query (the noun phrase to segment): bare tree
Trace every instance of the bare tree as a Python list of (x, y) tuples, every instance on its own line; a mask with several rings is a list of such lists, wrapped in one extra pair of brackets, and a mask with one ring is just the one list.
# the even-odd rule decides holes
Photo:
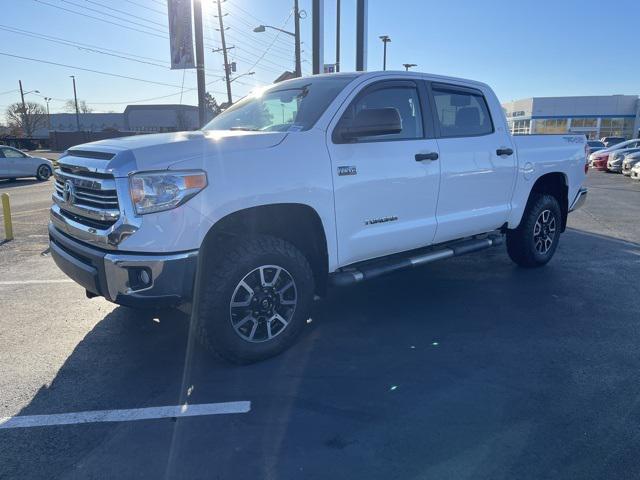
[(24, 110), (23, 109), (22, 103), (16, 103), (9, 105), (6, 110), (7, 125), (11, 128), (20, 131), (25, 137), (32, 137), (35, 131), (46, 126), (47, 124), (46, 111), (45, 107), (40, 104), (33, 102), (26, 102)]
[[(89, 113), (93, 112), (93, 108), (89, 107), (85, 100), (78, 100), (78, 107), (79, 113)], [(66, 101), (64, 107), (63, 107), (65, 111), (71, 113), (75, 113), (75, 100), (71, 99)]]

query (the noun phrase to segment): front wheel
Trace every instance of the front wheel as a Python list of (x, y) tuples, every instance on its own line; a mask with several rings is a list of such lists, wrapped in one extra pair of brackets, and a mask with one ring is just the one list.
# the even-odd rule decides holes
[(36, 174), (36, 178), (40, 181), (45, 181), (49, 179), (51, 175), (52, 174), (51, 169), (48, 165), (43, 164), (38, 167)]
[(232, 363), (245, 364), (265, 359), (278, 354), (293, 344), (309, 317), (314, 291), (314, 283), (312, 271), (307, 260), (297, 248), (285, 240), (270, 236), (261, 235), (241, 240), (223, 254), (218, 262), (211, 262), (200, 275), (201, 280), (197, 322), (198, 338), (205, 348)]
[(528, 203), (519, 226), (515, 229), (507, 231), (507, 251), (511, 259), (518, 265), (529, 268), (542, 266), (549, 262), (557, 249), (562, 222), (562, 218), (560, 206), (556, 198), (548, 194), (534, 194)]

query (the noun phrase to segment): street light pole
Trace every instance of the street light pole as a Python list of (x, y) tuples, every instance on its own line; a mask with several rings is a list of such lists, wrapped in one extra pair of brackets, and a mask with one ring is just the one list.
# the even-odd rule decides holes
[(411, 63), (404, 63), (403, 66), (405, 67), (405, 71), (409, 71), (410, 68), (418, 66), (417, 64)]
[(383, 62), (383, 70), (386, 70), (387, 48), (387, 43), (391, 42), (391, 38), (387, 35), (383, 35), (379, 37), (382, 41), (384, 45)]
[(335, 71), (338, 72), (340, 71), (340, 32), (341, 24), (340, 26), (341, 18), (341, 0), (336, 0), (337, 2), (336, 9), (337, 7), (336, 14), (336, 58)]
[(294, 0), (295, 29), (296, 31), (292, 32), (270, 25), (259, 25), (252, 30), (257, 33), (265, 32), (267, 27), (268, 28), (275, 30), (295, 38), (295, 76), (298, 77), (302, 76), (301, 65), (301, 58), (300, 27), (300, 13), (298, 5), (298, 0)]
[(41, 93), (37, 90), (31, 91), (24, 93), (21, 80), (19, 80), (19, 86), (21, 97), (22, 110), (21, 114), (22, 120), (22, 125), (25, 135), (31, 134), (29, 122), (27, 112), (24, 96), (30, 93)]
[(77, 129), (78, 133), (80, 130), (80, 126), (79, 111), (78, 104), (76, 86), (75, 77), (76, 76), (72, 75), (70, 77), (72, 78), (73, 82), (74, 99), (76, 116)]
[(198, 103), (199, 123), (199, 127), (203, 127), (206, 121), (205, 90), (204, 52), (203, 39), (202, 4), (200, 0), (195, 0), (193, 5), (194, 9), (193, 14), (194, 22), (195, 44), (196, 63), (197, 83)]
[(300, 26), (300, 19), (299, 4), (298, 0), (294, 0), (294, 15), (295, 19), (294, 23), (295, 51), (295, 77), (302, 77), (301, 64)]

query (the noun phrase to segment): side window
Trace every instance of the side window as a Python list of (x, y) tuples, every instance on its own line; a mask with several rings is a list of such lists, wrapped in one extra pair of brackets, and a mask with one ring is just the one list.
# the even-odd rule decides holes
[(3, 148), (2, 150), (6, 158), (23, 158), (26, 156), (20, 152), (19, 151), (8, 148)]
[(362, 110), (372, 108), (394, 108), (398, 111), (402, 125), (402, 130), (398, 133), (383, 135), (372, 137), (362, 137), (358, 139), (359, 143), (370, 141), (418, 139), (423, 138), (423, 130), (422, 113), (420, 105), (420, 99), (416, 87), (382, 87), (373, 90), (356, 99), (343, 116), (343, 121), (345, 117), (354, 118), (357, 113)]
[(432, 89), (440, 130), (441, 137), (478, 136), (493, 133), (493, 126), (489, 111), (485, 100), (481, 93), (472, 93), (466, 90), (458, 90), (454, 87), (449, 88), (433, 87)]

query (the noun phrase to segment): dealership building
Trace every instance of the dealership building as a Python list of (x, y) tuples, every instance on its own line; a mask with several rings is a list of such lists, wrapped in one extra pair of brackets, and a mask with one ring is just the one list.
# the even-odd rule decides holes
[(590, 139), (598, 139), (608, 136), (620, 136), (628, 139), (640, 136), (640, 100), (638, 96), (628, 95), (613, 95), (607, 96), (545, 97), (533, 97), (505, 103), (503, 105), (512, 134), (583, 133)]

